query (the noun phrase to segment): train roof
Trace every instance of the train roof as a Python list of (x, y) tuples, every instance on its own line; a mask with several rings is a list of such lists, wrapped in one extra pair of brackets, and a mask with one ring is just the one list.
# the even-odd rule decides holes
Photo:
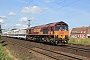
[(37, 26), (33, 27), (31, 27), (32, 29), (35, 28), (39, 28), (51, 26), (55, 26), (56, 24), (60, 23), (64, 24), (68, 26), (68, 24), (62, 21), (58, 22), (55, 22), (47, 24)]

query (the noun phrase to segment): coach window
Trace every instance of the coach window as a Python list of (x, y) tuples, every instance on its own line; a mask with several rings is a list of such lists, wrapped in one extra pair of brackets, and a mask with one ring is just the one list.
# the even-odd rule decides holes
[(86, 31), (83, 32), (86, 33)]
[(82, 30), (81, 33), (83, 32)]

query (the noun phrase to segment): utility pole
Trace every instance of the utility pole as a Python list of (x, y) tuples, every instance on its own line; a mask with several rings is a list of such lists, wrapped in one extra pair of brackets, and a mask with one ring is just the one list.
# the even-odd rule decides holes
[(30, 21), (32, 20), (28, 20), (28, 28), (30, 28)]

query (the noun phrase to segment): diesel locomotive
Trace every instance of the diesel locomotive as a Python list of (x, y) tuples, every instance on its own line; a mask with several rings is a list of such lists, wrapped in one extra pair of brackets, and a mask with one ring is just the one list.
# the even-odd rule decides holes
[(62, 21), (58, 22), (57, 22), (46, 24), (33, 27), (27, 28), (26, 33), (26, 38), (27, 40), (31, 40), (41, 42), (48, 42), (56, 45), (61, 44), (67, 44), (69, 39), (69, 31), (68, 24)]

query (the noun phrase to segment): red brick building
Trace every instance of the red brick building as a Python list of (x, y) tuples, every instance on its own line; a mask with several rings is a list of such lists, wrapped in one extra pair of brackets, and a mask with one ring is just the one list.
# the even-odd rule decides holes
[(74, 38), (90, 38), (90, 26), (88, 27), (83, 27), (85, 26), (78, 28), (73, 28), (71, 31), (71, 37)]

